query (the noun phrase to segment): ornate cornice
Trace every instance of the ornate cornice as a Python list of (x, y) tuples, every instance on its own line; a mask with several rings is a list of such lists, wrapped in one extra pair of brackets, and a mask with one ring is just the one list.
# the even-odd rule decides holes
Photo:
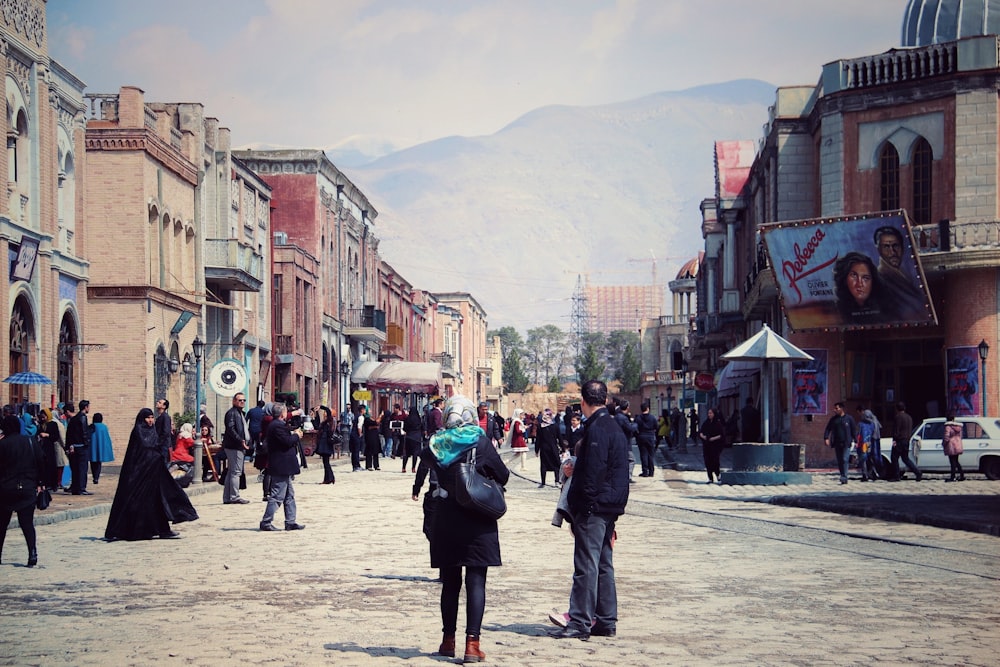
[(90, 284), (87, 288), (88, 299), (99, 300), (142, 300), (149, 299), (155, 302), (180, 310), (197, 311), (202, 306), (198, 302), (186, 298), (178, 294), (147, 285), (98, 285)]
[(195, 187), (198, 183), (198, 173), (195, 166), (155, 134), (144, 128), (139, 129), (103, 128), (87, 128), (85, 145), (87, 151), (144, 151), (189, 183)]
[(44, 6), (35, 0), (0, 0), (0, 14), (6, 27), (13, 32), (40, 47), (45, 43), (46, 19)]

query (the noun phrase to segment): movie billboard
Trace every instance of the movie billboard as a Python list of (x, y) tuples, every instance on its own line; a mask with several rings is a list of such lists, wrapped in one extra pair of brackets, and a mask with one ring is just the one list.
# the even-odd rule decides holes
[(784, 312), (791, 328), (796, 331), (868, 329), (936, 324), (937, 320), (915, 248), (912, 230), (904, 211), (894, 211), (844, 218), (816, 219), (766, 225), (761, 227), (761, 234), (771, 263)]
[(947, 380), (947, 395), (948, 413), (958, 417), (979, 416), (981, 411), (980, 377), (980, 360), (977, 347), (969, 346), (946, 348)]
[(813, 361), (798, 361), (792, 362), (793, 393), (794, 397), (792, 415), (827, 415), (828, 378), (827, 349), (803, 349), (807, 353), (813, 357)]

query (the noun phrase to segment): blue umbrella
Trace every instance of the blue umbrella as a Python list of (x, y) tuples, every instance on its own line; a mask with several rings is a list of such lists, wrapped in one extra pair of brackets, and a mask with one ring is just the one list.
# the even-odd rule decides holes
[(10, 384), (31, 385), (38, 385), (53, 384), (52, 380), (41, 374), (29, 371), (21, 371), (6, 378), (1, 382)]

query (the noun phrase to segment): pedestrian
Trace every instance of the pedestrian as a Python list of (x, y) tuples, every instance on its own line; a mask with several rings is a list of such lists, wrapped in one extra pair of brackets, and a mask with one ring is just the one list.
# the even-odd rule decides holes
[(323, 462), (324, 474), (322, 484), (335, 484), (335, 476), (330, 463), (330, 459), (336, 449), (334, 439), (340, 439), (335, 420), (329, 408), (323, 404), (314, 409), (314, 416), (318, 421), (318, 426), (316, 434), (316, 451), (320, 456)]
[(103, 413), (94, 413), (90, 436), (91, 445), (90, 466), (93, 484), (98, 484), (104, 463), (114, 461), (114, 451), (108, 428), (103, 422)]
[(760, 442), (761, 438), (761, 415), (759, 410), (754, 406), (753, 399), (748, 397), (746, 400), (745, 405), (740, 412), (742, 437), (744, 442)]
[(41, 411), (42, 423), (39, 432), (39, 442), (44, 455), (43, 472), (42, 476), (45, 488), (54, 491), (61, 489), (61, 483), (64, 467), (69, 464), (65, 449), (59, 422), (54, 417), (52, 411), (44, 407)]
[(27, 567), (35, 567), (38, 559), (35, 527), (33, 522), (37, 493), (46, 488), (42, 478), (44, 454), (33, 438), (21, 434), (21, 423), (17, 417), (9, 415), (2, 418), (0, 425), (3, 435), (0, 441), (0, 558), (11, 517), (15, 512), (28, 549)]
[(357, 416), (348, 403), (341, 414), (341, 433), (348, 445), (352, 468), (352, 473), (361, 470), (360, 463), (360, 453), (362, 445), (357, 424)]
[(258, 400), (257, 404), (252, 408), (247, 411), (247, 431), (249, 435), (250, 444), (248, 452), (251, 452), (255, 457), (257, 447), (260, 443), (264, 418), (265, 414), (264, 407), (267, 404), (262, 400)]
[(124, 540), (147, 540), (157, 536), (164, 539), (179, 537), (170, 524), (196, 520), (198, 516), (187, 495), (163, 464), (160, 439), (155, 427), (155, 416), (153, 410), (144, 407), (137, 414), (123, 461), (104, 537), (107, 541)]
[(272, 523), (278, 507), (283, 506), (285, 531), (302, 530), (305, 526), (297, 522), (297, 509), (293, 484), (294, 475), (299, 474), (300, 470), (298, 452), (300, 437), (299, 433), (291, 430), (285, 420), (288, 415), (286, 404), (278, 402), (273, 405), (271, 413), (274, 418), (267, 429), (268, 470), (270, 474), (269, 494), (264, 514), (260, 522), (260, 530), (267, 532), (279, 530)]
[(516, 451), (522, 451), (527, 449), (527, 445), (525, 435), (525, 426), (521, 416), (525, 413), (522, 409), (518, 408), (513, 411), (510, 424), (505, 437), (507, 446)]
[(860, 481), (867, 482), (870, 478), (873, 482), (877, 477), (873, 475), (869, 476), (869, 468), (874, 469), (878, 455), (876, 450), (877, 436), (877, 421), (871, 411), (866, 409), (860, 404), (856, 407), (858, 415), (857, 428), (858, 432), (856, 450), (858, 467), (861, 473)]
[(173, 448), (174, 438), (172, 424), (172, 420), (169, 414), (169, 400), (164, 398), (156, 401), (154, 407), (156, 411), (155, 428), (159, 440), (162, 458), (165, 466), (169, 465), (170, 453)]
[[(577, 457), (579, 444), (583, 441), (584, 430), (581, 423), (581, 418), (580, 414), (574, 413), (570, 418), (570, 424), (566, 433), (565, 448), (569, 457)], [(566, 457), (563, 457), (563, 463), (565, 463)]]
[(607, 407), (607, 386), (599, 380), (588, 380), (581, 389), (582, 409), (585, 418), (584, 435), (573, 470), (566, 502), (574, 539), (574, 571), (569, 603), (569, 620), (566, 627), (552, 633), (553, 637), (586, 640), (591, 636), (615, 636), (618, 621), (617, 598), (612, 548), (616, 521), (625, 511), (629, 494), (627, 443), (624, 433), (609, 413)]
[(662, 409), (661, 414), (657, 421), (657, 430), (656, 447), (659, 448), (662, 443), (666, 443), (668, 451), (670, 449), (671, 429), (671, 418), (668, 409)]
[(708, 477), (708, 484), (716, 481), (721, 484), (721, 453), (726, 444), (725, 425), (715, 408), (709, 408), (706, 420), (699, 430), (698, 436), (703, 446), (703, 459)]
[(915, 464), (909, 458), (909, 443), (913, 430), (913, 419), (906, 411), (905, 402), (901, 401), (896, 403), (896, 412), (893, 423), (893, 441), (889, 474), (889, 481), (900, 481), (899, 461), (902, 460), (906, 467), (914, 473), (918, 482), (922, 480), (922, 474)]
[(640, 414), (635, 418), (636, 436), (636, 442), (639, 450), (641, 469), (640, 477), (654, 477), (655, 461), (654, 455), (656, 444), (656, 436), (658, 425), (656, 418), (650, 412), (650, 401), (643, 401), (640, 406)]
[(423, 461), (436, 467), (438, 483), (443, 491), (436, 506), (431, 542), (431, 567), (440, 569), (442, 588), (440, 600), (443, 636), (437, 654), (449, 657), (455, 657), (459, 596), (463, 583), (463, 567), (466, 592), (466, 636), (464, 662), (481, 662), (486, 657), (479, 647), (482, 621), (485, 610), (486, 582), (488, 567), (502, 565), (497, 520), (458, 505), (456, 498), (459, 466), (453, 464), (466, 458), (469, 451), (474, 449), (476, 471), (504, 486), (508, 482), (509, 472), (493, 445), (478, 424), (476, 407), (467, 397), (456, 395), (449, 399), (442, 414), (444, 428), (435, 433), (428, 446), (422, 450)]
[(493, 416), (488, 412), (488, 404), (484, 401), (480, 401), (477, 407), (477, 412), (478, 424), (483, 430), (489, 440), (493, 443), (495, 447), (499, 447), (503, 440), (503, 430), (497, 423)]
[(379, 421), (380, 450), (382, 458), (388, 458), (395, 459), (395, 455), (393, 435), (390, 428), (390, 423), (393, 419), (391, 411), (387, 408), (382, 411)]
[(444, 404), (444, 398), (438, 397), (431, 401), (431, 407), (426, 416), (426, 421), (424, 429), (425, 433), (425, 438), (429, 440), (435, 433), (443, 427), (443, 415), (442, 408)]
[(418, 457), (423, 441), (423, 425), (416, 402), (414, 402), (409, 412), (403, 421), (403, 430), (402, 472), (405, 473), (407, 469), (407, 461), (411, 461), (411, 472), (416, 474), (418, 465)]
[(194, 460), (193, 452), (194, 444), (194, 437), (193, 424), (189, 423), (185, 423), (180, 427), (170, 458), (171, 462), (177, 462), (189, 464), (193, 464)]
[(962, 438), (963, 426), (957, 422), (953, 414), (947, 416), (944, 426), (942, 445), (942, 449), (949, 460), (951, 475), (945, 482), (965, 481), (965, 476), (959, 458), (964, 451)]
[(857, 439), (857, 426), (853, 418), (845, 412), (844, 402), (836, 402), (834, 406), (834, 414), (827, 423), (824, 433), (824, 441), (826, 445), (833, 448), (837, 462), (841, 484), (848, 484), (848, 477), (849, 461), (851, 445)]
[(544, 488), (547, 472), (552, 471), (554, 483), (558, 484), (560, 465), (559, 427), (555, 424), (553, 412), (550, 408), (545, 408), (539, 419), (535, 440), (534, 451), (539, 460), (540, 468), (540, 482), (537, 488)]
[(379, 456), (381, 447), (380, 432), (380, 424), (378, 420), (370, 416), (367, 412), (367, 408), (362, 405), (362, 414), (363, 420), (361, 424), (364, 447), (365, 463), (365, 469), (369, 471), (375, 470), (376, 471), (380, 470)]
[(222, 443), (227, 458), (227, 470), (224, 485), (223, 504), (247, 504), (251, 501), (240, 496), (240, 480), (244, 472), (244, 465), (245, 457), (249, 449), (249, 438), (247, 421), (243, 411), (245, 404), (245, 395), (241, 391), (232, 398), (232, 406), (226, 413), (224, 417), (224, 431)]
[(632, 419), (629, 401), (619, 398), (614, 398), (609, 407), (609, 413), (619, 425), (626, 437), (626, 447), (628, 463), (629, 482), (634, 484), (633, 474), (635, 461), (633, 450), (634, 439), (636, 434), (636, 426)]
[[(391, 452), (392, 458), (400, 457), (404, 457), (404, 445), (403, 424), (408, 414), (403, 409), (402, 404), (394, 404), (393, 413), (389, 417), (389, 434), (392, 439), (392, 447)], [(414, 463), (416, 460), (416, 453), (414, 453)]]
[(67, 403), (66, 410), (68, 417), (66, 438), (68, 445), (68, 452), (71, 469), (71, 495), (93, 495), (86, 489), (87, 483), (88, 468), (90, 460), (89, 430), (87, 416), (89, 409), (89, 401), (81, 400), (79, 406), (79, 412), (75, 411), (73, 403)]

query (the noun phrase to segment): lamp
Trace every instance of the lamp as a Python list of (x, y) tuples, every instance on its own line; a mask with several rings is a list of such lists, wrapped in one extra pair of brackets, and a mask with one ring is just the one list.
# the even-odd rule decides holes
[(347, 375), (350, 369), (350, 365), (349, 364), (346, 360), (343, 360), (340, 365), (340, 370), (342, 375)]
[(192, 344), (193, 352), (197, 363), (201, 360), (204, 352), (205, 344), (197, 334)]
[(179, 370), (180, 364), (178, 360), (174, 358), (169, 358), (169, 369), (171, 373), (175, 373)]
[(989, 347), (984, 338), (978, 346), (978, 351), (981, 362), (980, 391), (982, 398), (982, 416), (987, 416), (987, 398), (986, 369), (986, 361), (989, 351)]
[(204, 444), (201, 439), (201, 421), (200, 417), (202, 394), (202, 388), (201, 383), (202, 379), (201, 364), (205, 347), (205, 343), (197, 333), (192, 343), (192, 349), (195, 360), (195, 374), (196, 402), (195, 411), (197, 420), (194, 431), (194, 471), (193, 480), (196, 484), (203, 480), (202, 469), (202, 456), (204, 449)]
[(189, 374), (191, 371), (191, 364), (189, 355), (185, 354), (185, 356), (181, 364), (182, 369), (185, 374)]

